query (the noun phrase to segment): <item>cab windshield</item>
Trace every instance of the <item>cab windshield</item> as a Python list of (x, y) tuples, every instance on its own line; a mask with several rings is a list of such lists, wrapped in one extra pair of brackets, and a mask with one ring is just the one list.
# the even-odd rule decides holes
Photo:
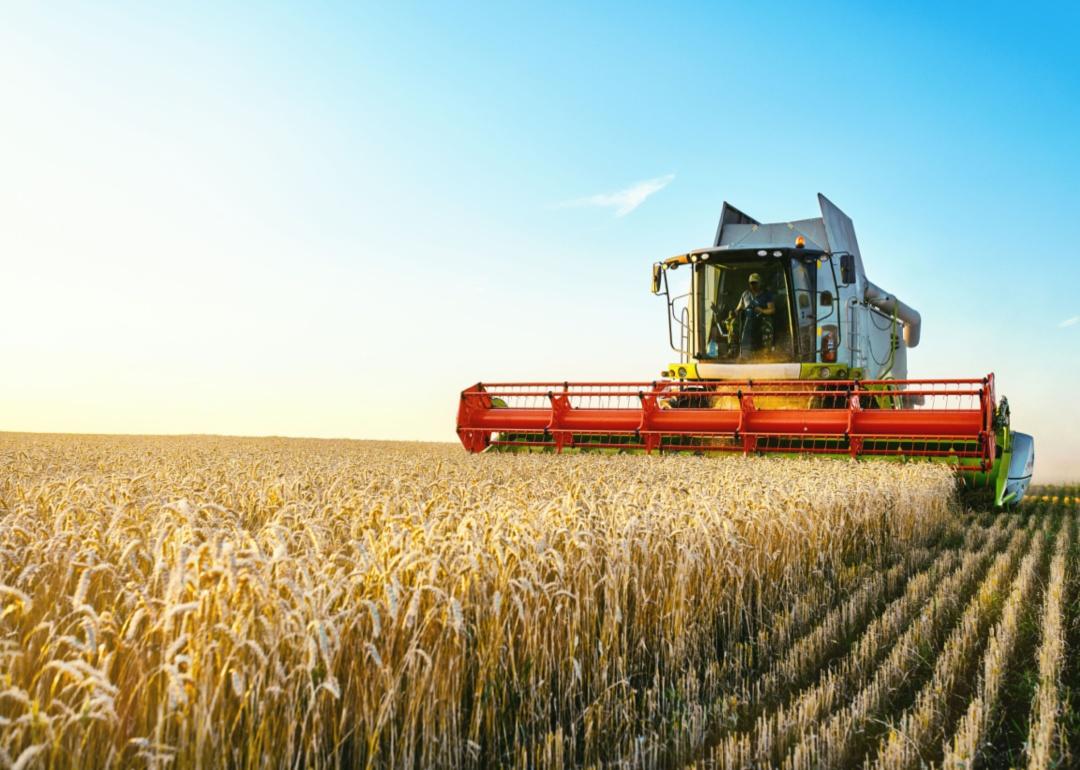
[(703, 321), (698, 327), (697, 341), (698, 359), (728, 362), (813, 362), (816, 355), (816, 312), (813, 258), (782, 256), (734, 258), (700, 263), (696, 266), (697, 317)]

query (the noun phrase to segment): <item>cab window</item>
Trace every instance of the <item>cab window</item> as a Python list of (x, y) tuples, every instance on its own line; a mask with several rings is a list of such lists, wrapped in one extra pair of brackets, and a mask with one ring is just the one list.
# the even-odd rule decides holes
[[(794, 361), (795, 345), (792, 335), (790, 307), (791, 299), (785, 262), (778, 259), (759, 259), (706, 263), (697, 267), (699, 305), (697, 311), (702, 322), (698, 330), (699, 358), (722, 361)], [(754, 297), (750, 291), (750, 277), (756, 274), (761, 280), (762, 300), (772, 300), (775, 312), (768, 316), (755, 314), (750, 304)]]

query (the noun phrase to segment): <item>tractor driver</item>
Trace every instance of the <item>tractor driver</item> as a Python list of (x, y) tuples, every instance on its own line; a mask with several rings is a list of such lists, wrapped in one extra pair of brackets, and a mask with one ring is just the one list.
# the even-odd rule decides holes
[(750, 358), (752, 354), (761, 350), (764, 346), (763, 337), (766, 316), (772, 316), (775, 312), (775, 301), (772, 293), (763, 286), (761, 277), (757, 272), (749, 276), (749, 289), (744, 292), (734, 312), (742, 324), (739, 358), (744, 360)]

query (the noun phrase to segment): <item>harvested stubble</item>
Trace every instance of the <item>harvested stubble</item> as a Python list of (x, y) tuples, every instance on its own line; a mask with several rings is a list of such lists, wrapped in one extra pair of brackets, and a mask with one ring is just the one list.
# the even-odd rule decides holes
[[(783, 766), (789, 770), (806, 770), (810, 768), (845, 766), (859, 759), (866, 748), (867, 737), (895, 709), (905, 683), (918, 680), (927, 664), (927, 653), (939, 644), (943, 629), (953, 618), (959, 597), (954, 593), (934, 595), (927, 612), (912, 624), (892, 649), (890, 655), (875, 671), (863, 689), (843, 708), (815, 728), (808, 724), (802, 739), (785, 761)], [(994, 561), (949, 639), (966, 638), (962, 631), (982, 616), (979, 609), (996, 595), (1029, 539), (1029, 532), (1017, 531), (1010, 540), (1009, 545)], [(898, 732), (895, 737), (902, 742), (907, 740), (907, 732)], [(945, 669), (947, 664), (942, 663), (933, 670)]]
[(1065, 647), (1064, 611), (1067, 562), (1073, 536), (1070, 526), (1063, 526), (1059, 535), (1050, 572), (1042, 614), (1041, 641), (1037, 654), (1038, 670), (1038, 684), (1032, 703), (1029, 737), (1026, 745), (1029, 769), (1040, 770), (1051, 767), (1062, 753), (1058, 724), (1061, 712), (1062, 671)]
[[(994, 707), (1003, 667), (1010, 657), (1017, 632), (1018, 615), (1023, 604), (1034, 590), (1044, 541), (1042, 537), (1035, 537), (1033, 545), (1020, 564), (1003, 607), (1002, 600), (1006, 571), (1001, 571), (1002, 582), (986, 581), (972, 601), (938, 657), (931, 679), (919, 693), (914, 704), (882, 742), (875, 767), (896, 769), (921, 766), (932, 742), (943, 743), (949, 754), (946, 759), (950, 767), (963, 766), (974, 758)], [(949, 740), (950, 703), (954, 701), (956, 691), (967, 686), (976, 664), (980, 647), (986, 642), (989, 624), (1003, 614), (1003, 618), (990, 631), (988, 648), (983, 660), (984, 690), (974, 693), (957, 733)]]
[[(880, 678), (911, 671), (906, 666), (935, 635), (956, 609), (962, 598), (972, 591), (995, 549), (1003, 543), (1016, 524), (1001, 519), (989, 534), (976, 526), (968, 530), (966, 544), (971, 549), (958, 564), (955, 552), (945, 549), (933, 567), (909, 580), (903, 595), (887, 606), (850, 647), (846, 656), (832, 666), (820, 668), (818, 682), (800, 691), (790, 704), (776, 708), (761, 715), (749, 736), (732, 735), (727, 737), (718, 751), (729, 759), (726, 764), (740, 766), (765, 765), (779, 763), (793, 745), (842, 705), (858, 695), (863, 697), (861, 710), (853, 710), (854, 715), (872, 713), (874, 696), (894, 688), (887, 685), (859, 694), (858, 690), (865, 685), (867, 677), (877, 671)], [(891, 648), (891, 655), (884, 666), (878, 666)], [(768, 671), (761, 681), (770, 681)]]
[[(801, 597), (825, 596), (823, 609), (861, 606), (868, 589), (875, 603), (903, 588), (893, 580), (865, 587), (877, 567), (915, 573), (930, 561), (903, 555), (934, 546), (951, 525), (951, 475), (939, 466), (795, 459), (504, 455), (471, 457), (450, 446), (266, 439), (61, 437), (6, 435), (0, 437), (0, 764), (40, 762), (51, 766), (302, 767), (556, 766), (589, 763), (667, 764), (701, 746), (733, 691), (750, 693), (754, 670), (780, 663), (744, 652)], [(815, 632), (801, 621), (784, 624), (787, 641), (773, 645), (778, 657), (802, 634)]]
[[(1070, 747), (1080, 734), (1080, 655), (1080, 582), (1076, 581), (1078, 515), (1060, 501), (1036, 499), (1018, 514), (964, 517), (968, 533), (955, 556), (946, 548), (929, 569), (910, 578), (903, 594), (873, 619), (841, 659), (820, 665), (816, 682), (796, 693), (780, 690), (782, 705), (757, 702), (758, 717), (752, 728), (730, 729), (689, 765), (695, 767), (875, 768), (940, 767), (948, 768), (1071, 767)], [(929, 571), (940, 571), (938, 578), (927, 580)], [(771, 681), (768, 667), (759, 682)]]

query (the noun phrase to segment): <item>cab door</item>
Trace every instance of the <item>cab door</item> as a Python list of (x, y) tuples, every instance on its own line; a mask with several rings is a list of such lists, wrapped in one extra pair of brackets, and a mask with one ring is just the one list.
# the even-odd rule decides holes
[(794, 324), (796, 339), (796, 354), (800, 362), (811, 362), (815, 361), (816, 345), (816, 288), (815, 283), (816, 273), (807, 263), (800, 259), (793, 259), (791, 271), (792, 279), (792, 299)]

